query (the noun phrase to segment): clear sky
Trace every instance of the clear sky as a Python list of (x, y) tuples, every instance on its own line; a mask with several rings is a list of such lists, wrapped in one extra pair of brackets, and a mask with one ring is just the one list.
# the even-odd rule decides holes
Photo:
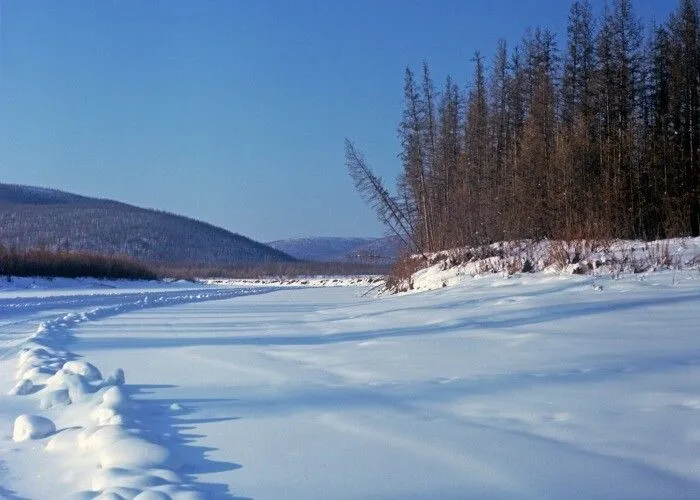
[[(170, 211), (203, 220), (262, 241), (297, 236), (379, 236), (382, 232), (371, 210), (360, 201), (344, 169), (343, 138), (350, 137), (366, 154), (370, 164), (392, 188), (400, 169), (396, 131), (401, 114), (403, 69), (408, 65), (417, 68), (426, 59), (438, 88), (449, 73), (464, 87), (470, 82), (472, 53), (478, 49), (489, 59), (499, 38), (515, 44), (528, 26), (543, 26), (564, 34), (569, 0), (124, 0), (0, 0), (0, 182), (45, 186)], [(676, 0), (635, 0), (636, 13), (645, 20), (665, 21)], [(604, 0), (594, 0), (599, 11)]]

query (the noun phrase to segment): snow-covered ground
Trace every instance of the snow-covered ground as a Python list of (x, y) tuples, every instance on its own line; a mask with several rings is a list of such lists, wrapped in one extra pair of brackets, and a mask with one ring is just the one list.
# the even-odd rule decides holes
[(296, 278), (282, 278), (212, 279), (201, 280), (202, 283), (210, 285), (237, 286), (245, 287), (250, 286), (299, 287), (332, 287), (376, 285), (383, 281), (383, 276), (363, 275), (358, 276), (312, 276)]
[[(420, 293), (374, 296), (363, 293), (371, 286), (298, 288), (231, 284), (214, 286), (175, 284), (105, 290), (96, 287), (0, 291), (0, 429), (0, 498), (61, 498), (82, 491), (81, 498), (166, 498), (505, 498), (700, 498), (700, 271), (680, 270), (637, 275), (497, 274), (461, 279), (452, 286)], [(46, 417), (57, 431), (41, 419), (23, 418), (12, 428), (19, 415)], [(47, 437), (21, 440), (33, 432)]]

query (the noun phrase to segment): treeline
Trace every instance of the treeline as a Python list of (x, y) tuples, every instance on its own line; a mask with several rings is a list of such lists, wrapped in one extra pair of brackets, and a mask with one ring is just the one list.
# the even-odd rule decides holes
[(0, 245), (0, 276), (8, 277), (63, 277), (67, 278), (90, 277), (102, 279), (128, 279), (132, 280), (177, 279), (193, 280), (199, 278), (293, 278), (305, 276), (331, 276), (374, 275), (385, 274), (388, 270), (388, 266), (355, 263), (325, 262), (289, 262), (247, 263), (225, 266), (209, 266), (201, 264), (194, 264), (171, 266), (155, 263), (147, 264), (126, 256), (110, 255), (78, 251), (56, 251), (44, 249), (27, 250), (7, 249)]
[(0, 246), (0, 276), (11, 277), (65, 277), (69, 278), (90, 277), (105, 279), (158, 279), (158, 274), (149, 267), (132, 259), (122, 256), (111, 256), (94, 253), (83, 252), (54, 251), (41, 249), (22, 251), (12, 249), (8, 250)]
[(418, 76), (409, 67), (405, 72), (403, 117), (398, 127), (403, 168), (395, 193), (390, 192), (368, 166), (364, 158), (351, 142), (346, 140), (346, 163), (360, 193), (374, 206), (380, 219), (415, 250), (426, 251), (524, 238), (578, 239), (583, 238), (630, 238), (653, 239), (700, 234), (700, 25), (697, 0), (682, 0), (666, 22), (645, 30), (634, 12), (631, 0), (615, 0), (597, 20), (588, 0), (576, 0), (570, 8), (565, 49), (559, 50), (555, 35), (547, 29), (528, 29), (521, 42), (510, 50), (501, 40), (488, 67), (478, 51), (473, 58), (474, 81), (465, 93), (448, 77), (441, 91), (436, 90), (426, 63)]

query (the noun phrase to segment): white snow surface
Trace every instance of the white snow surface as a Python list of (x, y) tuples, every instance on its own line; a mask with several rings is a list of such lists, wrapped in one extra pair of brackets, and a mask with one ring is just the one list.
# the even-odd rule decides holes
[(275, 277), (236, 279), (209, 279), (201, 280), (202, 283), (209, 285), (240, 286), (243, 287), (249, 286), (300, 287), (327, 287), (360, 286), (376, 284), (383, 281), (383, 277), (370, 275), (359, 275), (357, 276), (312, 276), (288, 278), (284, 277), (273, 278)]
[[(376, 297), (366, 293), (370, 285), (347, 287), (238, 284), (130, 284), (110, 289), (80, 280), (63, 286), (7, 287), (0, 290), (0, 429), (0, 498), (230, 498), (494, 499), (541, 498), (700, 498), (700, 271), (686, 268), (638, 275), (494, 274), (459, 279), (453, 286), (417, 293)], [(13, 433), (30, 437), (13, 441)]]

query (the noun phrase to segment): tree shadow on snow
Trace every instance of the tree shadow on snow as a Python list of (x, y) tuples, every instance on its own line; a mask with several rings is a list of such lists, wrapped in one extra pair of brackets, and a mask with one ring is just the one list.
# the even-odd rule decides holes
[(171, 450), (183, 466), (177, 471), (184, 480), (183, 484), (203, 494), (208, 498), (236, 500), (251, 500), (244, 497), (236, 496), (230, 492), (229, 485), (221, 483), (207, 483), (199, 481), (195, 477), (205, 474), (237, 470), (243, 467), (233, 462), (216, 461), (207, 457), (208, 453), (218, 448), (194, 445), (194, 441), (205, 436), (193, 432), (198, 424), (213, 422), (238, 420), (238, 417), (206, 418), (186, 418), (194, 412), (194, 405), (179, 406), (182, 400), (174, 400), (141, 398), (137, 396), (152, 394), (155, 389), (171, 388), (176, 387), (171, 385), (128, 385), (123, 388), (132, 398), (136, 406), (134, 414), (145, 438), (153, 442), (164, 446)]
[(12, 500), (29, 500), (28, 498), (19, 496), (12, 490), (0, 486), (0, 497), (1, 499)]
[(357, 331), (330, 335), (319, 334), (313, 335), (275, 335), (196, 337), (175, 337), (154, 339), (150, 338), (121, 336), (115, 337), (103, 336), (81, 340), (81, 351), (89, 351), (96, 349), (139, 349), (199, 346), (302, 346), (329, 345), (346, 342), (356, 342), (389, 338), (409, 337), (452, 332), (457, 331), (499, 328), (512, 328), (542, 324), (594, 315), (649, 308), (656, 306), (681, 304), (691, 302), (700, 302), (700, 294), (694, 293), (670, 297), (636, 299), (613, 302), (601, 301), (581, 302), (564, 306), (557, 304), (521, 309), (498, 315), (491, 313), (478, 316), (466, 316), (444, 324), (439, 323), (427, 325), (418, 324), (414, 326)]

